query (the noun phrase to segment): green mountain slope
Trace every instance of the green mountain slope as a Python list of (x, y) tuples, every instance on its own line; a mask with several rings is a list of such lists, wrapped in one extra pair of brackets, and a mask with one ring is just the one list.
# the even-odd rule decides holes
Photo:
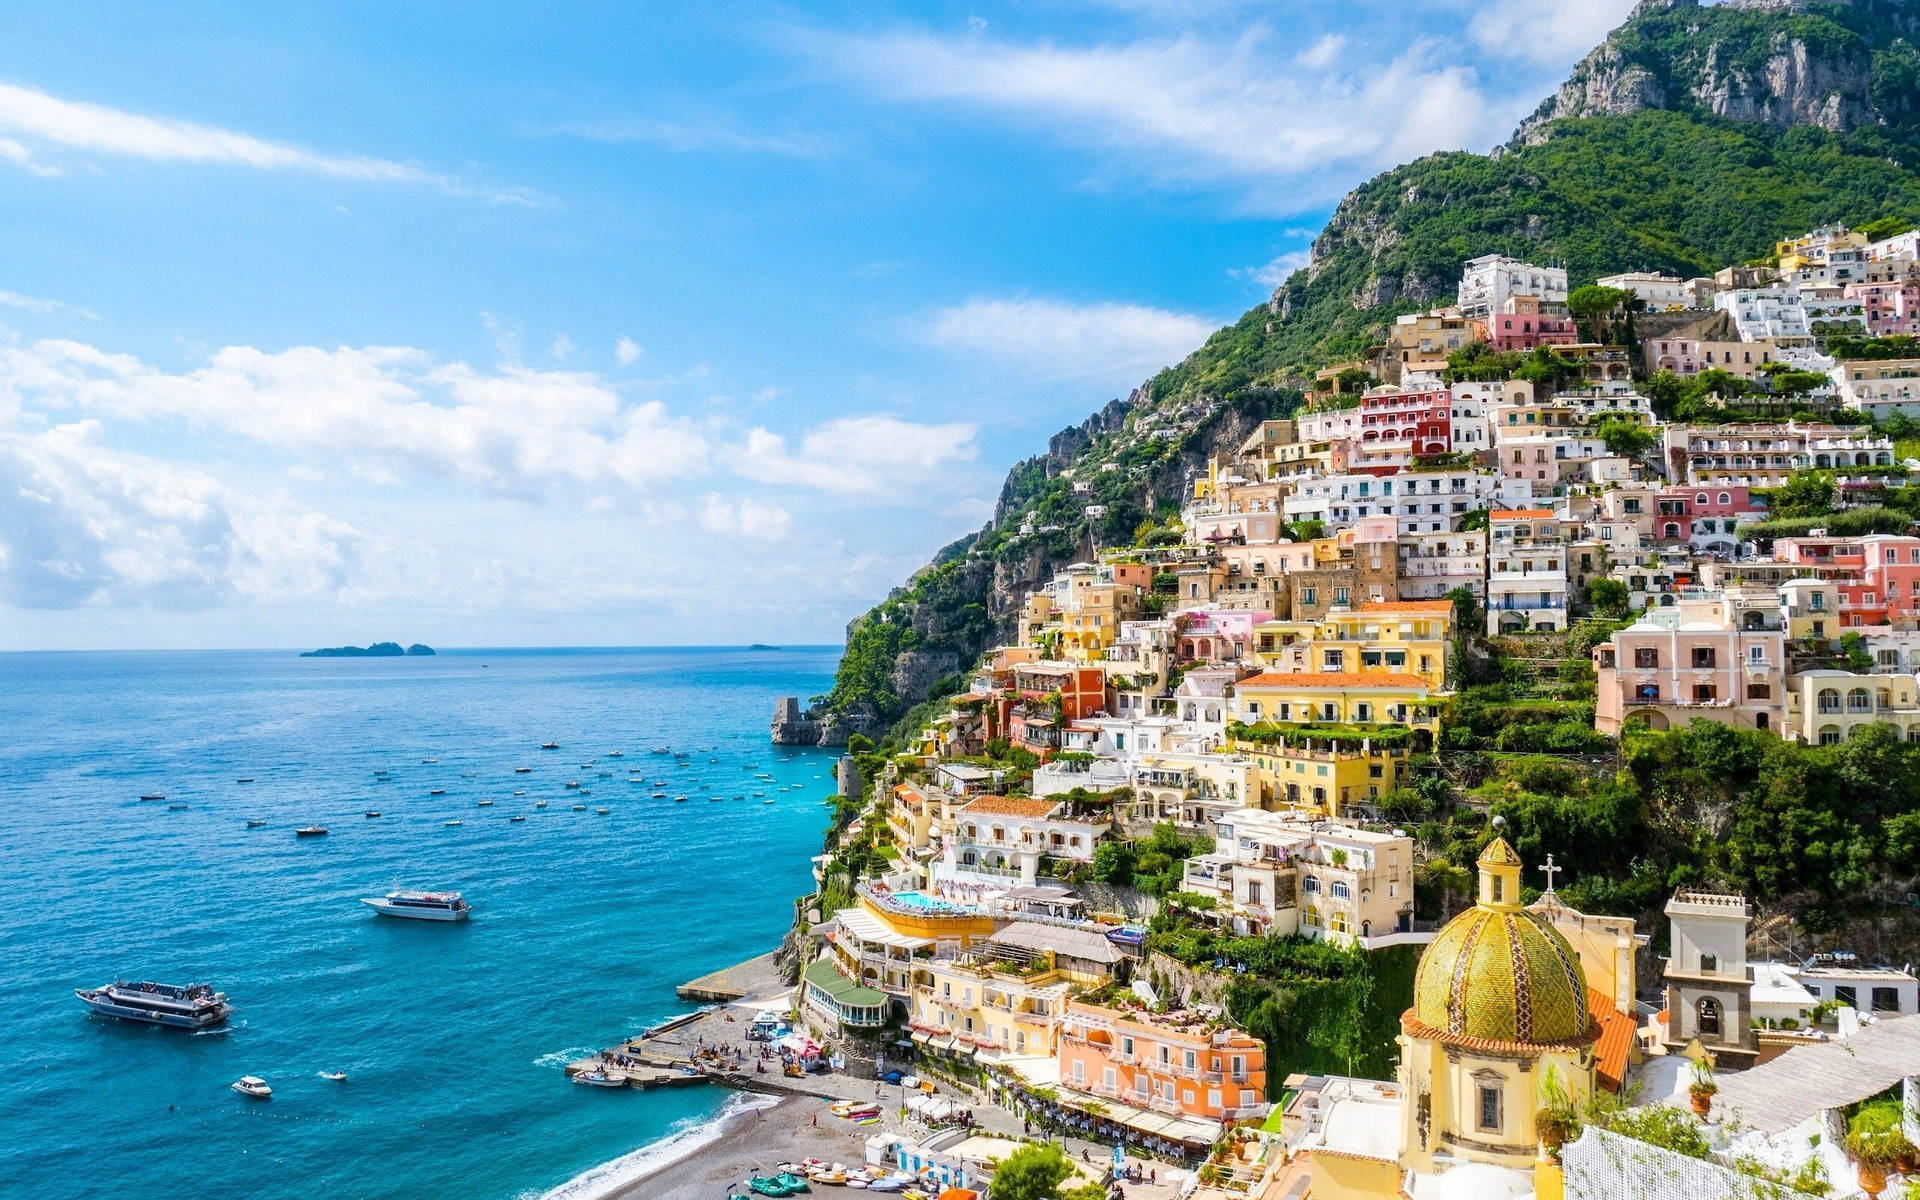
[[(1861, 223), (1889, 215), (1920, 222), (1920, 176), (1901, 163), (1913, 153), (1911, 115), (1920, 111), (1920, 73), (1907, 38), (1920, 6), (1910, 2), (1699, 7), (1679, 0), (1651, 0), (1587, 60), (1510, 145), (1490, 156), (1443, 152), (1386, 172), (1347, 195), (1314, 245), (1312, 264), (1199, 349), (1012, 470), (990, 524), (940, 552), (934, 563), (849, 627), (849, 646), (828, 707), (876, 730), (895, 726), (914, 704), (948, 691), (981, 652), (1010, 635), (1023, 592), (1066, 564), (1148, 532), (1141, 526), (1176, 503), (1186, 479), (1218, 451), (1232, 451), (1258, 420), (1291, 412), (1314, 369), (1361, 353), (1398, 315), (1448, 300), (1467, 257), (1496, 252), (1566, 264), (1575, 285), (1615, 271), (1650, 268), (1690, 276), (1768, 254), (1777, 237), (1834, 221)], [(1797, 85), (1760, 84), (1783, 54), (1801, 80), (1825, 81), (1850, 100), (1822, 107)], [(1625, 80), (1638, 70), (1654, 81), (1604, 115), (1582, 115), (1617, 93), (1606, 72)], [(1105, 506), (1107, 515), (1091, 523), (1082, 513), (1089, 502)], [(1091, 484), (1093, 495), (1074, 495), (1074, 482)]]

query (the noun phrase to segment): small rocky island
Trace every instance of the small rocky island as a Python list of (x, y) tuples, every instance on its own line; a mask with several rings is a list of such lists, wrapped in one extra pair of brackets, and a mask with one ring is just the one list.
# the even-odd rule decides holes
[(347, 657), (377, 657), (430, 656), (436, 653), (430, 646), (418, 643), (402, 648), (397, 642), (376, 642), (366, 647), (346, 646), (323, 648), (305, 652), (299, 656), (328, 658)]

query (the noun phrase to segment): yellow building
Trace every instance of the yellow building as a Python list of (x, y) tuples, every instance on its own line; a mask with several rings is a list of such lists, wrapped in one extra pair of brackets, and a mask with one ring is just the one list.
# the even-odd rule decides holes
[(1337, 819), (1348, 805), (1373, 801), (1400, 786), (1406, 774), (1410, 752), (1404, 745), (1390, 747), (1368, 743), (1336, 746), (1324, 735), (1316, 740), (1309, 731), (1274, 740), (1234, 739), (1231, 749), (1251, 760), (1256, 770), (1258, 807), (1270, 809), (1289, 807), (1314, 808)]
[(1505, 839), (1496, 837), (1479, 856), (1479, 888), (1475, 907), (1450, 920), (1423, 954), (1416, 974), (1414, 1006), (1403, 1015), (1401, 1083), (1406, 1087), (1401, 1168), (1426, 1174), (1465, 1161), (1528, 1172), (1538, 1157), (1542, 1081), (1551, 1073), (1577, 1106), (1592, 1094), (1595, 1082), (1592, 1048), (1601, 1031), (1591, 1012), (1586, 973), (1572, 945), (1547, 919), (1521, 906), (1521, 862)]
[(904, 1008), (909, 1007), (913, 987), (928, 982), (936, 953), (952, 955), (992, 937), (996, 926), (995, 918), (916, 895), (898, 896), (865, 884), (860, 887), (857, 905), (834, 912), (827, 936), (834, 964), (848, 980), (885, 992)]
[(1022, 646), (1031, 646), (1036, 642), (1042, 630), (1050, 627), (1057, 617), (1051, 594), (1042, 590), (1037, 590), (1028, 594), (1022, 606), (1018, 620), (1018, 643)]
[(1081, 980), (1043, 963), (1037, 971), (1008, 960), (989, 959), (972, 961), (945, 960), (932, 962), (926, 984), (915, 987), (909, 1029), (911, 1038), (933, 1050), (966, 1055), (1050, 1057), (1054, 1052), (1053, 1034), (1069, 993)]
[(1258, 624), (1253, 631), (1254, 657), (1262, 667), (1271, 672), (1312, 672), (1358, 674), (1387, 673), (1414, 675), (1424, 680), (1433, 692), (1447, 691), (1448, 644), (1453, 620), (1453, 605), (1447, 600), (1363, 602), (1356, 608), (1333, 608), (1315, 621), (1274, 620)]
[(1437, 734), (1441, 705), (1428, 681), (1416, 674), (1380, 670), (1365, 672), (1266, 672), (1236, 682), (1228, 710), (1232, 718), (1243, 723), (1396, 724)]

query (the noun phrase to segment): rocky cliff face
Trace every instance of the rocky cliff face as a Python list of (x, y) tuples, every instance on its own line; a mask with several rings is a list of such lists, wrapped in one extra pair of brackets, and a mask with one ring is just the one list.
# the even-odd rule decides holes
[(1909, 41), (1920, 21), (1910, 0), (1864, 0), (1818, 3), (1795, 0), (1736, 0), (1709, 6), (1697, 0), (1644, 0), (1621, 27), (1577, 65), (1566, 82), (1516, 132), (1515, 143), (1536, 143), (1551, 136), (1553, 122), (1567, 118), (1618, 116), (1646, 109), (1694, 110), (1730, 120), (1786, 127), (1813, 127), (1844, 135), (1870, 126), (1906, 137), (1911, 110), (1903, 80), (1920, 61)]

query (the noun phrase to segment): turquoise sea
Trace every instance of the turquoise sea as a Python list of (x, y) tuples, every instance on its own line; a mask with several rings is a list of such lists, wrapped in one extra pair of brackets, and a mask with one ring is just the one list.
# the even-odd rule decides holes
[[(13, 1200), (69, 1200), (76, 1195), (501, 1200), (583, 1192), (713, 1132), (728, 1095), (717, 1089), (611, 1092), (568, 1085), (563, 1062), (681, 1010), (672, 985), (772, 947), (786, 927), (824, 829), (834, 760), (827, 751), (770, 749), (766, 729), (776, 697), (826, 691), (837, 649), (447, 650), (429, 659), (302, 659), (289, 652), (0, 654), (0, 1012), (0, 1195)], [(91, 1016), (71, 993), (119, 977), (213, 982), (236, 1009), (227, 1031), (190, 1034)], [(381, 919), (357, 901), (399, 886), (462, 889), (477, 908), (470, 923), (447, 925)], [(249, 1102), (227, 1088), (242, 1073), (266, 1077), (275, 1097)], [(692, 752), (684, 765), (648, 751), (657, 744)], [(318, 821), (332, 833), (296, 841), (294, 827)]]

